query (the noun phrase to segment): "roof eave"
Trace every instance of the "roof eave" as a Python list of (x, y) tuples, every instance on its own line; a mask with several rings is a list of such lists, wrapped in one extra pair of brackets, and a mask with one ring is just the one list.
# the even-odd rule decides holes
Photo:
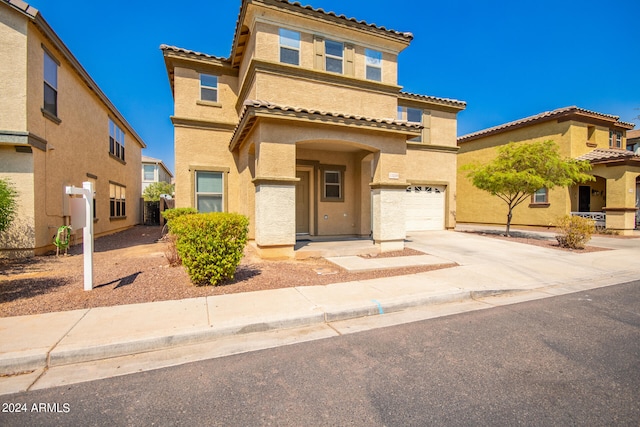
[[(300, 108), (296, 108), (271, 105), (266, 105), (258, 101), (247, 100), (244, 105), (239, 122), (235, 129), (229, 144), (229, 150), (234, 151), (242, 142), (250, 132), (257, 119), (261, 117), (269, 117), (278, 119), (293, 120), (305, 120), (312, 116), (321, 118), (328, 124), (334, 125), (349, 126), (354, 124), (385, 132), (392, 132), (405, 135), (414, 136), (418, 135), (424, 127), (418, 124), (388, 119), (377, 119), (338, 113), (322, 112)], [(319, 123), (315, 119), (313, 123)]]
[(143, 140), (104, 93), (55, 32), (37, 10), (35, 16), (31, 16), (25, 12), (25, 15), (28, 16), (41, 33), (61, 52), (64, 57), (71, 65), (88, 87), (92, 90), (111, 112), (123, 125), (138, 142), (143, 149), (147, 147)]
[(349, 18), (344, 15), (338, 15), (333, 12), (327, 12), (320, 8), (315, 9), (310, 6), (304, 6), (298, 2), (291, 3), (287, 0), (242, 0), (240, 10), (236, 24), (230, 57), (233, 66), (239, 65), (242, 55), (237, 54), (238, 48), (243, 39), (241, 32), (246, 16), (248, 7), (250, 3), (259, 3), (267, 7), (285, 9), (295, 14), (311, 16), (317, 19), (323, 20), (327, 20), (335, 24), (350, 28), (368, 32), (395, 40), (395, 41), (408, 46), (413, 39), (413, 34), (409, 32), (402, 32), (381, 27), (374, 24), (370, 24), (365, 21), (353, 18)]
[(555, 120), (560, 121), (566, 121), (580, 119), (583, 121), (595, 121), (615, 128), (624, 129), (633, 129), (634, 125), (629, 123), (619, 121), (619, 117), (600, 113), (599, 113), (574, 106), (570, 107), (566, 107), (542, 113), (489, 128), (461, 136), (457, 139), (458, 145), (482, 138), (549, 121)]

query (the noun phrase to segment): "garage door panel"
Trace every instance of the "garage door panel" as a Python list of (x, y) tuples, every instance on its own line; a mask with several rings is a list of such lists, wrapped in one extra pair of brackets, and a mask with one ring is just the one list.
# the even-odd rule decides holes
[(443, 230), (445, 226), (445, 186), (409, 186), (406, 193), (405, 204), (406, 230), (411, 231)]

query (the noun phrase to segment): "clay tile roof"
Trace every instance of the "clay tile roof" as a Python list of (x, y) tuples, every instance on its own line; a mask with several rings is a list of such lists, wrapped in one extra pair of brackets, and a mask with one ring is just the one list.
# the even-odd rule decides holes
[(397, 126), (411, 130), (420, 130), (424, 128), (421, 124), (391, 119), (377, 118), (334, 112), (330, 112), (312, 109), (275, 104), (267, 101), (259, 100), (246, 100), (243, 104), (243, 108), (240, 115), (238, 124), (235, 128), (231, 139), (230, 147), (232, 150), (235, 145), (235, 140), (242, 135), (244, 126), (244, 120), (250, 109), (263, 109), (286, 112), (301, 113), (308, 115), (324, 117), (332, 117), (340, 119), (344, 119), (353, 120), (375, 124), (393, 126)]
[[(339, 15), (332, 11), (326, 11), (321, 8), (314, 8), (309, 5), (303, 5), (299, 2), (291, 2), (288, 0), (260, 0), (264, 3), (271, 2), (285, 7), (296, 8), (303, 12), (311, 13), (337, 20), (362, 26), (370, 30), (385, 32), (399, 38), (403, 39), (408, 42), (412, 41), (414, 36), (411, 32), (401, 32), (361, 20), (350, 18), (342, 14)], [(242, 24), (243, 14), (247, 0), (241, 0), (240, 9), (236, 23), (236, 27), (232, 44), (232, 51), (230, 56), (233, 57), (236, 55), (236, 47), (240, 40), (240, 28)]]
[(221, 61), (228, 62), (229, 60), (228, 58), (215, 56), (195, 51), (170, 45), (162, 44), (161, 43), (160, 48), (163, 51), (170, 51), (183, 54), (197, 56), (208, 59), (215, 59)]
[(626, 136), (627, 136), (627, 140), (632, 139), (640, 138), (640, 129), (636, 129), (638, 130), (627, 131)]
[(569, 106), (550, 111), (545, 112), (532, 116), (482, 130), (459, 137), (458, 142), (462, 142), (489, 134), (493, 134), (513, 128), (521, 127), (531, 123), (549, 120), (565, 115), (576, 113), (589, 116), (610, 122), (615, 125), (632, 129), (634, 126), (633, 124), (619, 121), (619, 116), (610, 115), (580, 108), (576, 106)]
[(246, 109), (246, 107), (265, 108), (272, 110), (289, 111), (299, 113), (303, 113), (311, 115), (327, 116), (371, 122), (392, 125), (398, 125), (409, 128), (417, 129), (421, 129), (424, 127), (420, 124), (392, 119), (385, 119), (354, 115), (336, 112), (330, 112), (312, 109), (308, 109), (299, 107), (286, 106), (274, 104), (267, 101), (257, 100), (248, 100), (244, 102), (244, 106), (243, 113)]
[(586, 160), (592, 162), (604, 161), (611, 160), (617, 160), (628, 159), (636, 157), (636, 158), (640, 159), (640, 157), (635, 155), (634, 152), (626, 150), (610, 148), (611, 149), (596, 149), (584, 155), (578, 157), (577, 160)]
[(412, 98), (434, 102), (440, 104), (448, 105), (460, 108), (466, 108), (466, 102), (458, 100), (424, 95), (401, 91), (400, 95), (408, 98)]
[(409, 40), (413, 39), (413, 34), (410, 32), (401, 32), (371, 23), (351, 17), (348, 17), (343, 14), (339, 15), (332, 11), (326, 11), (321, 8), (314, 8), (309, 5), (303, 5), (297, 1), (292, 3), (287, 0), (277, 0), (283, 3), (294, 6), (317, 13), (318, 13), (337, 18), (372, 28), (377, 30), (381, 30), (387, 32), (400, 36)]
[(27, 3), (21, 0), (1, 0), (13, 7), (29, 15), (30, 17), (35, 18), (36, 16), (39, 12), (38, 10)]

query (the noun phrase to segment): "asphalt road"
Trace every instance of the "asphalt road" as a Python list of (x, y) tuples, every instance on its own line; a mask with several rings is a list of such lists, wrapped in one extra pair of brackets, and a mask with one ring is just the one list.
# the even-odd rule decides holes
[(238, 426), (272, 425), (313, 426), (317, 425), (454, 426), (526, 425), (531, 426), (640, 426), (640, 280), (628, 284), (391, 327), (307, 343), (254, 352), (121, 377), (51, 389), (1, 396), (0, 426), (99, 425), (215, 425)]

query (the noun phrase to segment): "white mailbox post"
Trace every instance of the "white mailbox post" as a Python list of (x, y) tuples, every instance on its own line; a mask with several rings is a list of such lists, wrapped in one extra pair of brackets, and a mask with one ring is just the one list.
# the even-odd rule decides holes
[(92, 182), (83, 182), (83, 187), (79, 188), (72, 186), (65, 187), (66, 194), (73, 195), (82, 195), (84, 200), (84, 221), (75, 227), (83, 227), (83, 243), (84, 265), (84, 290), (88, 291), (93, 289), (93, 254), (94, 250), (93, 227), (93, 199), (94, 191)]

